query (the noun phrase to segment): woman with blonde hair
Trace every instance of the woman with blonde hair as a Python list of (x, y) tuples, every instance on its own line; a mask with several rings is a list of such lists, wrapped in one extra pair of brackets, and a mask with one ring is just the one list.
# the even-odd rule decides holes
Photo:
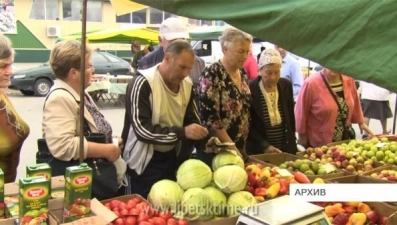
[[(80, 91), (82, 76), (85, 76), (85, 89), (91, 84), (91, 77), (95, 71), (91, 59), (92, 51), (88, 46), (85, 52), (81, 52), (81, 43), (77, 41), (65, 41), (56, 44), (52, 50), (50, 56), (50, 65), (54, 73), (56, 78), (55, 82), (45, 100), (44, 107), (42, 124), (43, 136), (45, 140), (52, 158), (49, 162), (52, 167), (52, 175), (64, 175), (64, 168), (60, 165), (65, 165), (64, 162), (74, 162), (79, 160), (80, 132), (80, 124), (84, 123), (84, 133), (100, 133), (105, 134), (105, 138), (104, 143), (100, 143), (84, 140), (84, 158), (92, 160), (94, 165), (93, 172), (98, 174), (107, 172), (101, 169), (101, 162), (114, 162), (120, 158), (122, 141), (119, 137), (119, 147), (112, 143), (112, 128), (108, 121), (103, 116), (91, 98), (86, 92), (84, 95), (84, 121), (80, 121), (79, 115)], [(111, 197), (115, 195), (112, 191), (117, 191), (117, 180), (115, 188), (107, 190), (105, 187), (93, 187), (93, 196), (98, 198)], [(108, 183), (113, 185), (117, 177), (116, 168), (111, 167), (114, 172), (114, 176), (110, 177)], [(86, 65), (83, 75), (81, 72), (81, 56), (85, 57)], [(102, 188), (104, 191), (95, 193), (96, 188)], [(93, 184), (98, 186), (94, 177)]]
[(2, 34), (0, 34), (0, 167), (3, 171), (5, 176), (5, 183), (14, 182), (17, 174), (17, 169), (19, 162), (21, 149), (24, 142), (29, 134), (29, 127), (23, 119), (18, 114), (12, 104), (6, 93), (6, 89), (11, 83), (10, 79), (12, 74), (12, 65), (14, 61), (14, 56), (15, 54), (9, 39)]
[[(251, 49), (252, 36), (244, 32), (234, 28), (227, 28), (219, 38), (224, 56), (218, 61), (203, 70), (198, 90), (199, 102), (199, 110), (203, 125), (213, 132), (220, 142), (232, 142), (236, 144), (229, 148), (241, 155), (245, 155), (244, 147), (248, 132), (250, 100), (250, 91), (247, 83), (248, 79), (246, 72), (243, 68), (246, 60)], [(211, 153), (205, 153), (204, 150), (198, 150), (198, 157), (209, 165), (214, 155)]]

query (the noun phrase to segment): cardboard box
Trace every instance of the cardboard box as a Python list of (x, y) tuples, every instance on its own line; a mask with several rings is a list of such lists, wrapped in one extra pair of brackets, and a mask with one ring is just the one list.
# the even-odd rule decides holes
[(381, 182), (392, 183), (396, 183), (392, 181), (379, 179), (370, 177), (371, 174), (374, 173), (381, 172), (383, 170), (393, 170), (397, 171), (397, 166), (395, 165), (382, 165), (382, 166), (375, 168), (372, 170), (362, 173), (361, 176), (363, 176), (367, 177), (371, 179), (379, 180)]
[[(73, 225), (77, 224), (94, 225), (106, 225), (117, 218), (115, 214), (109, 210), (100, 202), (95, 198), (91, 200), (91, 210), (95, 216), (83, 218), (70, 223), (62, 223), (63, 219), (63, 213), (64, 203), (63, 199), (58, 199), (50, 200), (49, 222), (49, 225)], [(50, 204), (55, 201), (57, 204)]]
[[(297, 159), (306, 159), (306, 158), (299, 156), (286, 153), (280, 153), (278, 154), (266, 154), (254, 155), (250, 156), (251, 160), (255, 160), (257, 161), (266, 163), (271, 164), (274, 166), (278, 166), (284, 162), (289, 161), (294, 161)], [(308, 177), (310, 181), (314, 181), (317, 178), (328, 179), (332, 178), (341, 177), (345, 175), (345, 172), (342, 171), (337, 169), (337, 171), (335, 172), (323, 175), (310, 175), (306, 176)]]
[(142, 199), (142, 201), (143, 201), (147, 202), (151, 207), (151, 204), (144, 198), (140, 195), (136, 194), (129, 194), (131, 195), (126, 195), (113, 198), (104, 200), (101, 201), (102, 204), (105, 204), (112, 201), (113, 200), (117, 200), (127, 203), (127, 201), (133, 198), (134, 197), (138, 197)]
[(213, 220), (203, 221), (192, 221), (188, 224), (193, 225), (235, 225), (238, 219), (238, 216), (234, 216), (234, 217), (225, 218)]

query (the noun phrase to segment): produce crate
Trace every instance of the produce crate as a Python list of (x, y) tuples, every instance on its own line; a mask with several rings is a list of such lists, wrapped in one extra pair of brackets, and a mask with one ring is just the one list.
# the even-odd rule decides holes
[(372, 209), (378, 213), (379, 215), (388, 217), (387, 219), (387, 223), (388, 225), (392, 225), (397, 224), (397, 215), (396, 208), (391, 207), (384, 203), (380, 202), (366, 202), (367, 205)]
[(147, 202), (151, 207), (151, 204), (144, 198), (140, 195), (136, 194), (129, 194), (131, 195), (126, 195), (113, 198), (104, 200), (101, 201), (102, 204), (105, 204), (111, 202), (113, 200), (117, 200), (127, 203), (127, 201), (135, 197), (138, 197), (142, 199), (142, 201)]
[(343, 140), (345, 141), (332, 142), (326, 145), (329, 147), (336, 146), (337, 145), (346, 144), (344, 143), (348, 144), (351, 140)]
[[(254, 155), (250, 156), (250, 158), (257, 161), (261, 161), (265, 163), (272, 164), (273, 166), (277, 166), (284, 162), (289, 161), (294, 161), (297, 159), (306, 159), (306, 158), (299, 156), (286, 153), (279, 153), (277, 154), (266, 154)], [(314, 181), (317, 178), (328, 179), (332, 178), (341, 177), (345, 175), (345, 172), (342, 171), (337, 169), (337, 171), (336, 172), (323, 175), (310, 175), (306, 176), (308, 177), (310, 181)]]
[(370, 176), (372, 173), (381, 172), (383, 170), (393, 170), (397, 171), (397, 166), (395, 165), (382, 165), (382, 166), (375, 168), (372, 170), (362, 173), (363, 174), (359, 175), (367, 178), (376, 180), (381, 182), (382, 183), (396, 183), (392, 181), (379, 179), (370, 177)]
[(234, 216), (234, 217), (225, 218), (221, 218), (212, 220), (204, 221), (192, 221), (188, 223), (191, 225), (235, 225), (238, 219), (238, 216)]
[[(389, 142), (390, 141), (397, 141), (397, 134), (391, 134), (393, 135), (385, 134), (375, 134), (377, 135), (373, 136), (379, 139), (383, 138), (387, 138)], [(373, 137), (368, 137), (363, 140), (369, 140), (373, 138)]]
[(118, 217), (115, 214), (109, 210), (100, 202), (95, 198), (91, 200), (91, 211), (95, 216), (83, 218), (73, 222), (69, 223), (63, 223), (64, 200), (65, 199), (55, 199), (49, 202), (49, 216), (48, 220), (50, 225), (72, 225), (76, 224), (99, 225), (106, 225)]

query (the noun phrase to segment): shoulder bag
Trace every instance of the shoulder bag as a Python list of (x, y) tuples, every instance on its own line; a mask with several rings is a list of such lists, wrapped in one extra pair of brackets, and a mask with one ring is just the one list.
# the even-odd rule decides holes
[[(92, 168), (93, 172), (92, 196), (100, 200), (111, 198), (116, 196), (118, 191), (118, 186), (117, 173), (115, 165), (111, 162), (106, 159), (102, 158), (88, 158), (83, 161), (88, 164), (88, 166)], [(80, 165), (79, 160), (62, 161), (53, 157), (48, 147), (45, 139), (42, 138), (37, 140), (38, 151), (36, 154), (36, 163), (47, 163), (51, 166), (52, 174), (53, 176), (57, 176), (64, 175), (67, 167)], [(84, 120), (84, 135), (87, 141), (91, 142), (102, 143), (106, 143), (105, 134), (101, 133), (92, 133), (90, 129), (86, 120)], [(59, 90), (63, 90), (69, 92), (73, 96), (69, 91), (63, 88), (55, 89), (48, 94), (45, 101), (47, 100), (50, 94), (54, 91)], [(80, 102), (75, 99), (77, 104)]]
[[(346, 120), (347, 119), (343, 120), (343, 127), (344, 127), (342, 136), (342, 140), (351, 140), (356, 138), (356, 135), (354, 130), (352, 126), (351, 125), (347, 126), (346, 124)], [(332, 90), (325, 78), (323, 74), (321, 72), (321, 75), (322, 79), (326, 86), (336, 103), (338, 107), (339, 112), (340, 111), (342, 110), (340, 105), (337, 99), (335, 94)]]

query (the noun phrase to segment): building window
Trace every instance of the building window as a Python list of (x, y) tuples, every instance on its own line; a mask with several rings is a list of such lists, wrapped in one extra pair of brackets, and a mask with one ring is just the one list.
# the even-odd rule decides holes
[(129, 23), (142, 24), (146, 24), (147, 18), (146, 20), (147, 8), (145, 8), (131, 13), (119, 16), (116, 16), (116, 22), (121, 23)]
[(50, 0), (33, 0), (32, 5), (32, 6), (29, 17), (30, 19), (45, 20), (59, 20), (59, 14), (58, 5), (59, 7), (58, 1)]
[(161, 24), (163, 20), (164, 20), (172, 16), (172, 14), (153, 8), (150, 8), (150, 24)]
[(193, 26), (211, 26), (213, 25), (213, 21), (202, 20), (192, 19), (188, 19), (188, 23)]
[[(63, 20), (68, 21), (81, 21), (82, 17), (82, 5), (81, 0), (62, 0)], [(87, 3), (87, 9), (89, 9), (87, 13), (87, 21), (90, 22), (102, 22), (102, 2), (100, 1), (89, 0)]]

